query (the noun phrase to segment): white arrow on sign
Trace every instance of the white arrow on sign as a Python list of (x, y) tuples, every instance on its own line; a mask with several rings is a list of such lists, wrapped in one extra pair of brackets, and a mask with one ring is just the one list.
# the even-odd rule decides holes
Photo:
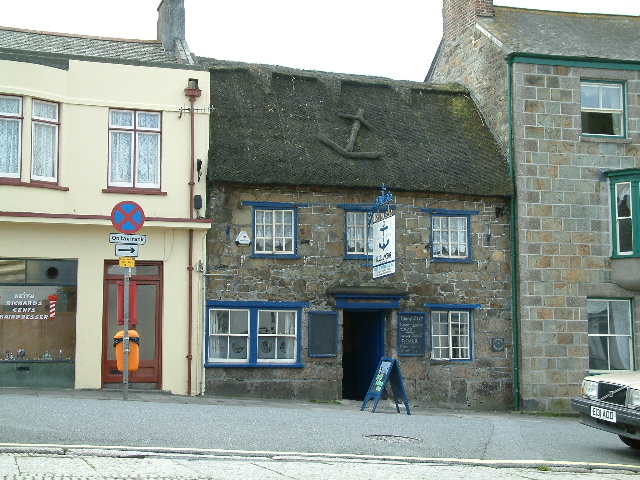
[(117, 244), (115, 247), (115, 252), (116, 256), (121, 257), (137, 257), (139, 250), (139, 245), (135, 244)]

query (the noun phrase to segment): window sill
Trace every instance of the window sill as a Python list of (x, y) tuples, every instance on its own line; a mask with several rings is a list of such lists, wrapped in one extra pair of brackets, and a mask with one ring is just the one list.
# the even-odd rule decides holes
[(612, 136), (600, 135), (587, 135), (583, 134), (580, 138), (580, 141), (588, 142), (593, 143), (604, 143), (627, 144), (631, 144), (632, 140), (629, 138), (625, 138)]
[(57, 184), (45, 182), (36, 181), (28, 182), (24, 182), (20, 180), (7, 178), (0, 178), (0, 185), (4, 185), (19, 186), (41, 188), (63, 191), (69, 191), (69, 187), (64, 187)]
[(261, 253), (257, 254), (255, 252), (252, 256), (252, 258), (265, 258), (280, 259), (284, 258), (291, 259), (296, 259), (303, 258), (298, 255), (294, 254), (265, 254)]
[(447, 258), (438, 257), (432, 257), (432, 261), (434, 262), (443, 263), (474, 263), (474, 261), (470, 259)]
[(167, 192), (164, 192), (158, 189), (129, 188), (127, 187), (109, 187), (105, 189), (102, 189), (102, 193), (119, 193), (149, 195), (167, 195)]
[(204, 366), (206, 368), (303, 368), (305, 365), (301, 363), (233, 363), (205, 363)]

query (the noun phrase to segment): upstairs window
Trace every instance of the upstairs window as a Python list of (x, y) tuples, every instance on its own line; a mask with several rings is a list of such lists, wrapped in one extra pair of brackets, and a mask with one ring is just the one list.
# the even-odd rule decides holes
[(612, 171), (608, 173), (611, 184), (612, 254), (614, 258), (629, 257), (640, 257), (640, 226), (638, 214), (638, 208), (640, 208), (640, 170), (635, 169), (631, 170)]
[(111, 110), (109, 114), (110, 143), (109, 152), (109, 187), (146, 188), (160, 189), (160, 154), (161, 132), (161, 114), (156, 112), (125, 110)]
[(345, 216), (346, 240), (346, 256), (350, 258), (365, 258), (371, 256), (372, 248), (367, 216), (369, 214), (365, 211), (347, 211)]
[(22, 121), (22, 97), (0, 96), (0, 177), (11, 178), (20, 178), (21, 141)]
[(430, 244), (433, 261), (462, 262), (472, 262), (471, 247), (471, 215), (477, 215), (479, 211), (433, 209), (422, 209), (424, 211), (432, 214), (431, 221), (431, 240)]
[(257, 208), (254, 212), (255, 246), (255, 253), (266, 255), (293, 255), (295, 252), (294, 238), (295, 230), (295, 214), (293, 209), (275, 209)]
[(601, 135), (621, 137), (625, 136), (624, 115), (623, 90), (623, 85), (616, 83), (590, 82), (582, 82), (581, 87), (581, 107), (582, 133), (586, 135)]
[(34, 180), (54, 182), (57, 181), (58, 159), (58, 144), (59, 126), (58, 117), (59, 109), (58, 104), (44, 101), (34, 100), (33, 104), (32, 127), (32, 154), (31, 177)]

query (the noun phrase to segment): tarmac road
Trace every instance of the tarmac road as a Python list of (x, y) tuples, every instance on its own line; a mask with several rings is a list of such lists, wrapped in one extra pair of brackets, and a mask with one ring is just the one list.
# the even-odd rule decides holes
[[(453, 470), (451, 478), (498, 478), (495, 467), (510, 466), (503, 473), (515, 474), (518, 468), (526, 468), (526, 475), (503, 478), (533, 478), (550, 473), (538, 469), (541, 465), (563, 470), (565, 475), (580, 475), (592, 478), (626, 478), (640, 470), (640, 453), (624, 445), (616, 436), (581, 425), (575, 417), (545, 417), (506, 412), (481, 412), (426, 409), (411, 404), (412, 415), (406, 415), (403, 407), (399, 414), (390, 403), (380, 403), (375, 413), (371, 413), (372, 402), (364, 412), (359, 402), (317, 403), (285, 400), (227, 399), (212, 397), (181, 397), (159, 392), (130, 392), (128, 401), (122, 401), (122, 391), (96, 391), (0, 389), (0, 478), (18, 479), (28, 468), (12, 471), (6, 465), (26, 464), (41, 455), (63, 461), (109, 463), (103, 459), (134, 455), (128, 461), (174, 461), (203, 466), (203, 460), (221, 462), (228, 467), (264, 470), (260, 476), (232, 476), (241, 478), (433, 478), (417, 469), (437, 468), (437, 478), (446, 478), (445, 466)], [(372, 477), (343, 476), (355, 463), (363, 467), (357, 471), (372, 472)], [(469, 469), (474, 465), (472, 472), (485, 471), (486, 477), (462, 475), (460, 469)], [(413, 470), (411, 475), (393, 477), (394, 471)], [(299, 477), (281, 470), (299, 468)], [(319, 471), (338, 469), (323, 477)], [(121, 478), (101, 474), (100, 478)], [(310, 471), (321, 476), (309, 476)]]

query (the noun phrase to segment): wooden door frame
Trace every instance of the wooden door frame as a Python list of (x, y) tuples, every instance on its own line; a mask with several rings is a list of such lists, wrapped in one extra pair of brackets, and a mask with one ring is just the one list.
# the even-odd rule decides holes
[[(122, 374), (114, 375), (110, 373), (113, 366), (109, 366), (108, 361), (116, 364), (114, 360), (108, 360), (108, 349), (113, 348), (113, 339), (109, 337), (108, 325), (109, 313), (109, 284), (123, 280), (123, 275), (108, 274), (109, 268), (118, 264), (118, 260), (105, 260), (103, 278), (103, 317), (102, 322), (103, 350), (101, 356), (101, 383), (103, 388), (105, 384), (122, 383)], [(155, 360), (156, 381), (143, 383), (157, 383), (157, 388), (162, 389), (162, 360), (163, 288), (164, 277), (163, 270), (163, 261), (136, 261), (136, 266), (158, 266), (158, 275), (132, 275), (131, 280), (135, 281), (157, 284), (158, 288), (156, 299), (156, 311)], [(135, 372), (130, 372), (129, 383), (136, 383)]]

